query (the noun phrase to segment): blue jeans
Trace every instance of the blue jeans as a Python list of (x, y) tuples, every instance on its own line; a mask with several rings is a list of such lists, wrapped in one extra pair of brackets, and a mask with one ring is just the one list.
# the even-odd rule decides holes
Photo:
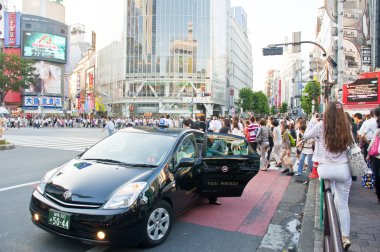
[(312, 157), (313, 159), (313, 154), (309, 154), (301, 153), (301, 155), (297, 171), (298, 174), (302, 174), (304, 164), (306, 156), (308, 157), (308, 168), (311, 172), (312, 170), (313, 164)]

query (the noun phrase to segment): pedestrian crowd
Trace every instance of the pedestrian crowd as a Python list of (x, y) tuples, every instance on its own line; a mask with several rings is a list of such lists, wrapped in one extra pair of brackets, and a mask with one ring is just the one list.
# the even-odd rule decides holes
[[(376, 193), (379, 203), (380, 201), (380, 108), (373, 109), (366, 115), (357, 113), (352, 116), (343, 110), (342, 104), (338, 102), (329, 102), (322, 116), (316, 113), (308, 120), (304, 118), (293, 119), (289, 117), (277, 118), (273, 117), (253, 116), (246, 120), (238, 117), (221, 117), (213, 116), (209, 118), (202, 116), (192, 118), (164, 116), (160, 117), (140, 117), (128, 118), (124, 117), (108, 118), (96, 118), (72, 117), (66, 118), (54, 117), (40, 118), (10, 117), (3, 119), (3, 126), (12, 128), (31, 127), (38, 128), (45, 127), (80, 128), (101, 128), (108, 131), (109, 136), (113, 134), (116, 130), (132, 126), (151, 126), (183, 128), (190, 128), (208, 132), (234, 135), (246, 138), (252, 148), (260, 157), (260, 170), (267, 173), (270, 167), (282, 169), (282, 173), (288, 176), (303, 176), (305, 171), (312, 172), (308, 175), (309, 179), (321, 178), (330, 180), (342, 233), (342, 243), (345, 251), (352, 245), (349, 239), (350, 231), (350, 216), (348, 201), (352, 180), (361, 179), (353, 175), (351, 160), (351, 147), (356, 144), (360, 147), (360, 153), (372, 171), (370, 178)], [(222, 142), (215, 141), (209, 151), (217, 153), (218, 148), (224, 150)], [(211, 204), (220, 204), (216, 198), (209, 199)]]

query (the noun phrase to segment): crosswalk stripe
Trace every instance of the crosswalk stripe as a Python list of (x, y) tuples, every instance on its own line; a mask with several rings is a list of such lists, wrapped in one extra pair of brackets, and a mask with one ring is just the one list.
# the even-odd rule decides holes
[(86, 147), (90, 147), (92, 146), (101, 140), (101, 138), (66, 137), (64, 137), (39, 136), (8, 135), (7, 138), (10, 142), (20, 146), (33, 147), (41, 148), (60, 149), (65, 150), (80, 151), (84, 151)]

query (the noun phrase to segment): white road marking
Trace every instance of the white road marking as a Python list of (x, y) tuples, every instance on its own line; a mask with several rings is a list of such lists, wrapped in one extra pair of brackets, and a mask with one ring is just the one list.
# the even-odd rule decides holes
[(27, 186), (34, 185), (40, 183), (40, 181), (36, 181), (28, 183), (12, 186), (10, 187), (0, 188), (0, 192), (6, 191), (19, 188)]
[(110, 247), (101, 246), (97, 246), (91, 249), (86, 251), (87, 252), (100, 252), (105, 251)]
[(46, 136), (40, 137), (42, 136), (31, 136), (13, 135), (9, 135), (7, 138), (9, 141), (17, 145), (22, 146), (42, 148), (58, 149), (83, 152), (87, 148), (85, 147), (90, 147), (101, 140), (103, 138), (94, 138), (72, 137), (64, 137)]

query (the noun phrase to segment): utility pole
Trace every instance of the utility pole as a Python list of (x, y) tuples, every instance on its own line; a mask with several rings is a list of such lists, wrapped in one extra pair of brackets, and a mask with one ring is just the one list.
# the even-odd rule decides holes
[[(344, 64), (343, 43), (343, 25), (344, 11), (343, 4), (345, 0), (339, 0), (337, 1), (337, 5), (338, 33), (338, 41), (337, 62), (337, 86), (338, 90), (341, 90), (343, 86), (343, 74)], [(332, 91), (332, 98), (338, 97), (338, 94), (335, 94), (335, 90), (333, 93)], [(338, 99), (340, 99), (341, 100), (340, 96)]]

